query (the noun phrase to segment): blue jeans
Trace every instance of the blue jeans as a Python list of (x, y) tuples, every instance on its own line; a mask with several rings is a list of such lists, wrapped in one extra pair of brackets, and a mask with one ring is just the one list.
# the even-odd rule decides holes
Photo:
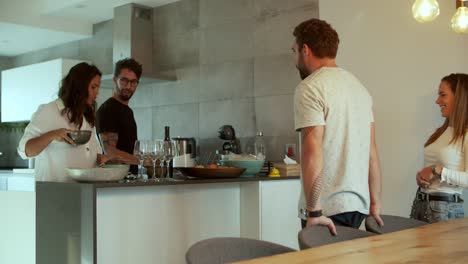
[[(413, 204), (410, 216), (410, 218), (430, 223), (445, 221), (464, 217), (464, 211), (462, 202), (457, 203), (453, 202), (439, 201), (435, 201), (419, 200), (416, 194)], [(444, 195), (441, 193), (437, 193), (437, 195)]]

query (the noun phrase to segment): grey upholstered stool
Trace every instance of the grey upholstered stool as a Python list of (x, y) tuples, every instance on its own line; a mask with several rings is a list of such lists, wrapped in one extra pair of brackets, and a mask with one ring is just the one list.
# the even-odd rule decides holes
[(360, 238), (367, 237), (375, 235), (375, 234), (361, 230), (348, 227), (340, 226), (336, 226), (337, 233), (336, 237), (331, 234), (326, 226), (312, 226), (301, 230), (298, 235), (299, 244), (300, 250), (338, 242)]
[(428, 224), (428, 223), (408, 218), (398, 216), (386, 215), (382, 215), (380, 216), (384, 223), (384, 227), (380, 227), (372, 216), (367, 217), (365, 221), (365, 226), (367, 231), (372, 232), (377, 234), (381, 234), (393, 232), (407, 229), (422, 226)]
[(268, 256), (296, 251), (295, 250), (284, 246), (264, 241), (244, 238), (223, 237), (221, 238), (213, 238), (200, 241), (191, 246), (187, 252), (185, 257), (188, 264), (216, 264), (239, 261)]

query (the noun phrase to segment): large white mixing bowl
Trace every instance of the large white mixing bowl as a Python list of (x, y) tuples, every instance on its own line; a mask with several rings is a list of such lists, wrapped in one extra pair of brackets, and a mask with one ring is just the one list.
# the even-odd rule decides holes
[(119, 165), (105, 165), (104, 167), (92, 168), (88, 169), (66, 168), (66, 173), (73, 179), (77, 181), (95, 182), (96, 181), (115, 181), (122, 180), (127, 174), (129, 170), (130, 165)]

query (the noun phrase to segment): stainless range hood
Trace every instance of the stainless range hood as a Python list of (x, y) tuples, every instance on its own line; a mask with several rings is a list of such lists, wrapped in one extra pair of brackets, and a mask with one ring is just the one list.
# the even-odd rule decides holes
[[(152, 8), (131, 3), (114, 8), (113, 31), (113, 64), (122, 59), (129, 57), (133, 58), (143, 65), (143, 73), (140, 79), (140, 84), (145, 84), (172, 81), (176, 80), (175, 72), (156, 73), (153, 61), (153, 13)], [(114, 84), (112, 80), (113, 73), (102, 75), (101, 87), (113, 88)]]

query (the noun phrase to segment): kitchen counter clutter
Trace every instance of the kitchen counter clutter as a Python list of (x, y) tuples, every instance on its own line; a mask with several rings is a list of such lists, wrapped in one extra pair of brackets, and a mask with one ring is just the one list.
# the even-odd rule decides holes
[(36, 182), (36, 264), (81, 263), (185, 263), (184, 255), (188, 248), (197, 241), (208, 238), (225, 236), (255, 238), (282, 244), (297, 249), (297, 233), (300, 228), (300, 222), (297, 217), (297, 202), (300, 191), (299, 177), (240, 177), (224, 179), (195, 179), (157, 182), (151, 181), (74, 183)]

